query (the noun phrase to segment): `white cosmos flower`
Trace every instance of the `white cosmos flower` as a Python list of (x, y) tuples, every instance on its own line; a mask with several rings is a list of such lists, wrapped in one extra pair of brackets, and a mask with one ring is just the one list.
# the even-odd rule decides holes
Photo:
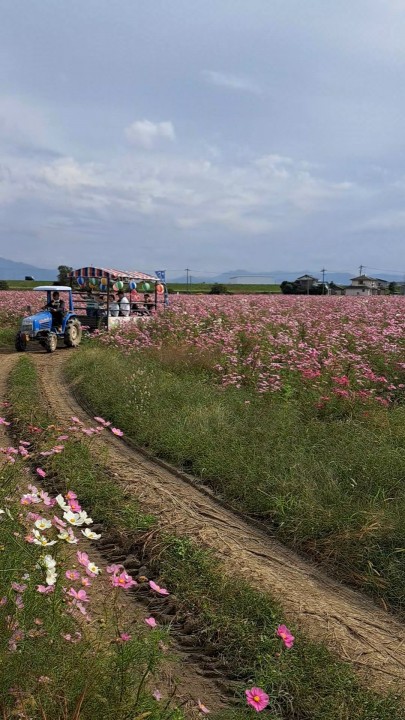
[(45, 568), (52, 569), (56, 567), (56, 561), (51, 555), (47, 554), (41, 557), (42, 563), (42, 564)]
[(57, 577), (57, 576), (56, 572), (50, 571), (48, 571), (46, 575), (46, 581), (47, 585), (54, 585), (56, 581)]
[(89, 525), (93, 523), (93, 519), (88, 516), (86, 511), (81, 511), (79, 514), (82, 520), (82, 524), (85, 523), (83, 524)]
[(46, 547), (44, 546), (50, 546), (56, 544), (57, 541), (53, 540), (54, 541), (48, 541), (46, 537), (38, 533), (37, 537), (33, 539), (33, 543), (39, 545)]
[(74, 535), (71, 529), (69, 528), (68, 530), (64, 530), (62, 531), (58, 534), (58, 538), (65, 541), (70, 544), (75, 544), (79, 541), (78, 540)]
[(64, 512), (63, 516), (66, 521), (72, 525), (76, 526), (80, 526), (84, 522), (79, 513), (75, 513), (70, 510), (69, 510), (65, 512)]
[(64, 511), (68, 511), (70, 509), (64, 498), (60, 493), (55, 499), (58, 504)]
[(89, 562), (87, 566), (87, 568), (89, 571), (90, 572), (97, 575), (98, 574), (101, 572), (99, 567), (94, 564), (93, 562)]
[(5, 514), (5, 511), (2, 509), (0, 509), (0, 514)]
[(97, 540), (101, 538), (101, 534), (97, 534), (90, 530), (86, 528), (86, 529), (81, 531), (84, 536), (89, 539), (93, 540)]
[(44, 530), (50, 528), (52, 525), (51, 521), (48, 520), (44, 518), (40, 518), (35, 521), (35, 527), (39, 529), (40, 530)]

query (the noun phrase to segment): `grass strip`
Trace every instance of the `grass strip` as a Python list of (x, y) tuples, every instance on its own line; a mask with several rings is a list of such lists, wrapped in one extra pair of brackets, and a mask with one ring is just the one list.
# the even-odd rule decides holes
[[(335, 576), (379, 600), (384, 607), (405, 614), (405, 566), (403, 562), (405, 501), (403, 478), (405, 470), (405, 407), (400, 405), (389, 409), (377, 406), (365, 413), (337, 419), (320, 419), (309, 409), (288, 398), (259, 396), (248, 389), (217, 388), (195, 355), (195, 367), (183, 354), (181, 363), (172, 357), (156, 357), (148, 350), (129, 354), (99, 344), (86, 347), (69, 359), (68, 374), (81, 398), (98, 414), (105, 414), (136, 443), (177, 466), (192, 472), (242, 513), (268, 524), (281, 541), (312, 556)], [(105, 383), (105, 378), (114, 378), (114, 382)]]
[[(44, 547), (26, 541), (27, 532), (31, 533), (34, 519), (28, 517), (31, 509), (46, 517), (48, 509), (42, 503), (30, 504), (28, 508), (20, 503), (21, 494), (27, 492), (30, 479), (27, 463), (13, 453), (14, 465), (0, 457), (0, 526), (1, 534), (0, 557), (0, 715), (5, 720), (17, 717), (38, 720), (89, 720), (102, 717), (106, 720), (125, 720), (130, 717), (148, 717), (153, 720), (183, 720), (183, 714), (172, 707), (164, 709), (153, 698), (144, 681), (147, 670), (155, 670), (163, 656), (158, 646), (161, 633), (137, 632), (123, 645), (116, 642), (118, 624), (125, 621), (119, 610), (119, 599), (110, 588), (110, 607), (106, 613), (100, 600), (95, 608), (91, 590), (86, 602), (90, 599), (91, 617), (88, 623), (80, 620), (68, 604), (64, 586), (73, 582), (66, 580), (65, 572), (75, 564), (76, 552), (60, 541)], [(45, 558), (54, 559), (56, 575), (50, 595), (42, 591), (51, 587), (46, 583)], [(48, 541), (58, 533), (49, 526), (44, 531)], [(48, 512), (48, 522), (57, 511), (57, 506)], [(26, 397), (32, 399), (32, 387)], [(93, 576), (91, 584), (97, 583)]]
[[(383, 696), (362, 687), (349, 664), (339, 661), (321, 644), (298, 633), (294, 649), (283, 651), (281, 641), (275, 637), (275, 629), (283, 620), (279, 605), (266, 594), (254, 590), (244, 580), (227, 577), (213, 554), (202, 549), (187, 538), (160, 536), (150, 560), (162, 579), (177, 597), (181, 607), (192, 615), (196, 633), (203, 645), (208, 643), (227, 670), (238, 683), (241, 690), (249, 683), (263, 686), (271, 697), (271, 716), (282, 720), (345, 720), (354, 717), (364, 720), (403, 720), (405, 716), (402, 701), (393, 695)], [(81, 495), (81, 487), (88, 492), (88, 505), (93, 515), (93, 507), (99, 507), (98, 520), (102, 521), (106, 485), (110, 482), (107, 469), (100, 462), (95, 476), (91, 440), (73, 441), (69, 455), (56, 455), (48, 462), (56, 476)], [(55, 421), (43, 405), (36, 371), (29, 358), (23, 357), (12, 372), (10, 395), (14, 414), (26, 429), (34, 422), (44, 427)], [(139, 541), (139, 519), (132, 525), (131, 517), (139, 518), (139, 508), (132, 495), (120, 499), (120, 512), (113, 517), (106, 515), (106, 522), (112, 523), (117, 532)], [(243, 720), (252, 716), (252, 712), (241, 707), (217, 717)], [(120, 493), (119, 483), (115, 483), (114, 492)], [(129, 513), (121, 512), (125, 505)], [(38, 442), (40, 435), (34, 435)]]

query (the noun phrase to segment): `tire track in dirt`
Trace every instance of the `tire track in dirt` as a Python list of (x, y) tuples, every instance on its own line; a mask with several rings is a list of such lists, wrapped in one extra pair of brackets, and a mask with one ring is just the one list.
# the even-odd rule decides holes
[[(279, 600), (290, 620), (295, 622), (309, 635), (322, 640), (343, 659), (351, 662), (367, 685), (383, 691), (390, 687), (405, 693), (405, 626), (393, 616), (374, 605), (371, 600), (327, 577), (314, 565), (304, 560), (259, 529), (253, 527), (194, 486), (140, 454), (109, 433), (94, 441), (108, 450), (108, 466), (127, 489), (133, 491), (145, 510), (158, 516), (160, 528), (192, 537), (215, 550), (222, 561), (227, 572), (242, 577), (255, 587), (270, 593)], [(90, 417), (76, 401), (63, 373), (63, 367), (67, 357), (63, 352), (51, 356), (38, 353), (32, 356), (39, 371), (43, 396), (54, 414), (61, 423), (66, 423), (73, 414), (88, 423)]]
[[(219, 674), (217, 679), (208, 677), (202, 664), (197, 661), (197, 655), (201, 657), (203, 663), (210, 659), (204, 656), (204, 648), (190, 648), (186, 650), (178, 643), (175, 634), (171, 633), (170, 642), (170, 654), (158, 671), (156, 678), (156, 684), (162, 692), (165, 699), (172, 697), (174, 702), (181, 706), (186, 717), (194, 720), (202, 716), (197, 707), (197, 700), (200, 700), (213, 711), (223, 710), (233, 704), (233, 685), (225, 675)], [(120, 598), (123, 615), (130, 623), (142, 622), (147, 612), (147, 608), (153, 608), (153, 602), (150, 598), (150, 593), (138, 594), (131, 593)], [(8, 382), (9, 375), (18, 359), (18, 354), (5, 354), (0, 355), (0, 403), (4, 402), (7, 396)], [(97, 544), (88, 542), (89, 548), (85, 548), (99, 567), (105, 568), (109, 563), (108, 557)], [(9, 446), (13, 428), (0, 425), (0, 447)], [(104, 576), (101, 580), (101, 586), (98, 591), (99, 597), (105, 597), (109, 586)], [(30, 351), (30, 357), (41, 357), (40, 353)], [(47, 362), (52, 362), (53, 356), (46, 356)], [(0, 416), (4, 415), (0, 404)], [(2, 458), (0, 454), (0, 468), (2, 463)], [(155, 597), (155, 606), (159, 604)], [(51, 410), (55, 412), (53, 405)]]

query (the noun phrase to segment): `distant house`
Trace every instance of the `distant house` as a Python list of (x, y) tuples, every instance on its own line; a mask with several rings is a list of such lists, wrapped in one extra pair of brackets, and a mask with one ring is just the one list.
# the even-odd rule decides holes
[(376, 278), (375, 280), (377, 281), (378, 285), (378, 287), (382, 292), (383, 293), (387, 292), (389, 288), (390, 282), (387, 280)]
[(339, 296), (345, 295), (346, 291), (346, 290), (345, 286), (336, 284), (333, 281), (329, 283), (328, 288), (328, 294), (336, 296), (337, 295), (341, 295)]
[[(351, 285), (346, 287), (345, 294), (349, 296), (368, 296), (381, 294), (381, 289), (378, 283), (380, 282), (376, 279), (365, 275), (361, 275), (351, 279)], [(382, 282), (386, 281), (379, 281)]]
[(299, 277), (294, 281), (294, 283), (298, 289), (298, 292), (308, 292), (319, 284), (319, 280), (312, 276), (306, 274)]

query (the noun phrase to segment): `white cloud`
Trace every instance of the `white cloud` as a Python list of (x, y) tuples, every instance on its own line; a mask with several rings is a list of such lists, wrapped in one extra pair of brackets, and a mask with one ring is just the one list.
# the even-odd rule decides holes
[(238, 91), (245, 92), (257, 95), (263, 95), (263, 90), (257, 82), (250, 78), (231, 74), (214, 71), (204, 71), (203, 76), (208, 83), (216, 86)]
[(127, 139), (131, 144), (138, 145), (146, 149), (152, 148), (158, 140), (162, 139), (171, 141), (175, 141), (175, 133), (173, 124), (169, 121), (154, 123), (151, 121), (146, 119), (136, 121), (125, 129), (125, 134)]

